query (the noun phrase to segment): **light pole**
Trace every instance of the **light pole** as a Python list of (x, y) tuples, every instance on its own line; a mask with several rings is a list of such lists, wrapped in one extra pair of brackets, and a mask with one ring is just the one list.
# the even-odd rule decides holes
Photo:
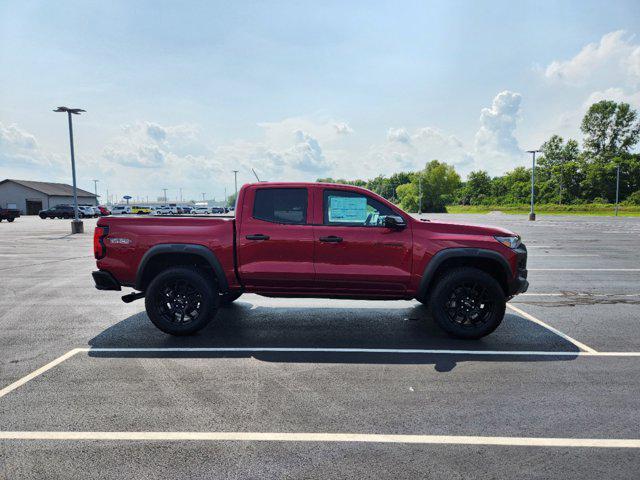
[(162, 189), (164, 193), (164, 201), (166, 204), (167, 200), (167, 190), (169, 189), (165, 188), (162, 188)]
[(234, 175), (235, 189), (235, 195), (237, 201), (238, 188), (237, 185), (237, 176), (238, 170), (233, 170)]
[(205, 192), (202, 193), (202, 199), (204, 203), (205, 200)]
[(422, 190), (421, 179), (421, 175), (418, 176), (419, 197), (419, 209), (418, 214), (421, 215), (422, 213)]
[(76, 171), (75, 169), (74, 146), (73, 139), (72, 114), (78, 115), (86, 110), (75, 108), (69, 108), (60, 106), (53, 112), (66, 112), (68, 116), (69, 133), (70, 141), (70, 148), (72, 168), (73, 186), (74, 210), (74, 219), (72, 222), (72, 234), (80, 233), (84, 233), (83, 223), (79, 218), (77, 196)]
[(618, 212), (619, 194), (620, 171), (620, 165), (617, 165), (616, 186), (615, 210), (615, 216), (618, 216)]
[(534, 196), (535, 174), (535, 163), (536, 153), (540, 153), (540, 150), (530, 150), (526, 152), (532, 154), (532, 162), (531, 185), (531, 204), (529, 218), (530, 221), (535, 221), (536, 217), (534, 210)]
[(96, 202), (99, 203), (98, 200), (97, 183), (100, 181), (96, 179), (93, 179), (94, 185), (94, 191), (96, 198)]

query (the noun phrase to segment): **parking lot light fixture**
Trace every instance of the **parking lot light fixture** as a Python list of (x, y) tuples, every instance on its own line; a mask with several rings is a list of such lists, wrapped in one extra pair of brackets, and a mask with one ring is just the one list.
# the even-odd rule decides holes
[(70, 148), (72, 168), (73, 186), (74, 210), (74, 219), (72, 222), (72, 234), (80, 233), (84, 233), (83, 223), (79, 218), (77, 192), (76, 174), (74, 152), (73, 132), (72, 121), (72, 115), (78, 115), (83, 112), (85, 112), (85, 110), (77, 108), (70, 108), (61, 106), (52, 111), (60, 113), (66, 112), (68, 116), (68, 120), (70, 143)]
[(531, 221), (535, 221), (536, 217), (534, 210), (534, 197), (535, 175), (535, 165), (536, 153), (540, 153), (542, 150), (530, 150), (526, 152), (532, 154), (532, 161), (531, 184), (531, 201), (529, 219)]

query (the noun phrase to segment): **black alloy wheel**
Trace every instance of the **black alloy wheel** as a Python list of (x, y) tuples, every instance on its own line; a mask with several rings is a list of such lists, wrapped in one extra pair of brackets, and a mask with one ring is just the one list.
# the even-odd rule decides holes
[(205, 327), (215, 315), (219, 302), (216, 285), (211, 278), (194, 268), (188, 267), (174, 267), (161, 272), (152, 280), (145, 292), (145, 304), (148, 316), (151, 320), (160, 330), (173, 335), (187, 335), (192, 334)]
[(437, 280), (428, 296), (427, 304), (433, 317), (441, 328), (454, 337), (466, 339), (477, 339), (487, 335), (495, 330), (503, 320), (506, 306), (506, 295), (499, 282), (492, 276), (486, 272), (472, 267), (460, 267), (447, 272)]

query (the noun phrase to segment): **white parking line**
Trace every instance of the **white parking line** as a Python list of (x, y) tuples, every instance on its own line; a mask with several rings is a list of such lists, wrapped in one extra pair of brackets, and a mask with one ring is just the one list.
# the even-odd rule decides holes
[(587, 297), (636, 297), (640, 296), (640, 293), (628, 294), (618, 294), (614, 293), (608, 294), (596, 294), (585, 292), (576, 292), (554, 293), (531, 293), (527, 292), (518, 294), (518, 296), (551, 296), (555, 297), (559, 296), (574, 297), (578, 297), (582, 296)]
[(436, 444), (546, 447), (599, 448), (640, 448), (640, 439), (567, 438), (478, 436), (433, 435), (340, 433), (253, 432), (133, 432), (121, 431), (117, 432), (63, 431), (0, 431), (0, 440), (46, 440), (67, 441), (71, 440), (128, 441), (231, 441), (306, 442), (374, 443), (411, 444)]
[(567, 335), (555, 328), (551, 326), (522, 310), (509, 303), (508, 302), (507, 307), (514, 311), (525, 318), (549, 330), (555, 334), (566, 340), (570, 342), (580, 349), (586, 352), (593, 353), (597, 353), (596, 350), (573, 338)]
[(595, 254), (541, 254), (540, 257), (535, 256), (535, 255), (530, 258), (537, 258), (558, 257), (598, 257), (601, 255)]
[[(272, 347), (186, 347), (112, 348), (77, 348), (70, 351), (7, 386), (0, 391), (0, 398), (61, 363), (81, 352), (112, 353), (118, 352), (125, 353), (247, 353), (331, 353), (390, 354), (425, 355), (485, 356), (508, 356), (577, 357), (611, 357), (640, 358), (640, 352), (629, 351), (617, 352), (598, 352), (560, 332), (557, 333), (578, 346), (582, 344), (583, 351), (541, 351), (485, 350), (421, 349), (339, 348)], [(554, 331), (553, 327), (543, 324), (547, 328)]]
[(603, 272), (609, 271), (613, 272), (617, 271), (624, 272), (640, 272), (640, 268), (528, 268), (528, 271), (605, 271)]
[(7, 394), (23, 385), (34, 378), (42, 374), (71, 357), (82, 351), (82, 349), (73, 349), (45, 365), (41, 367), (4, 388), (0, 392), (0, 398), (4, 397)]

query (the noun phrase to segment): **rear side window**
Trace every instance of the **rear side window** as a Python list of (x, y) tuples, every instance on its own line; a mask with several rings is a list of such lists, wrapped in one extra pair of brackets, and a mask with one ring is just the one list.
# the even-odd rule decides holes
[(255, 194), (253, 212), (253, 218), (274, 223), (287, 224), (306, 224), (307, 218), (307, 208), (308, 196), (307, 189), (299, 188), (271, 188), (267, 189), (258, 189)]

